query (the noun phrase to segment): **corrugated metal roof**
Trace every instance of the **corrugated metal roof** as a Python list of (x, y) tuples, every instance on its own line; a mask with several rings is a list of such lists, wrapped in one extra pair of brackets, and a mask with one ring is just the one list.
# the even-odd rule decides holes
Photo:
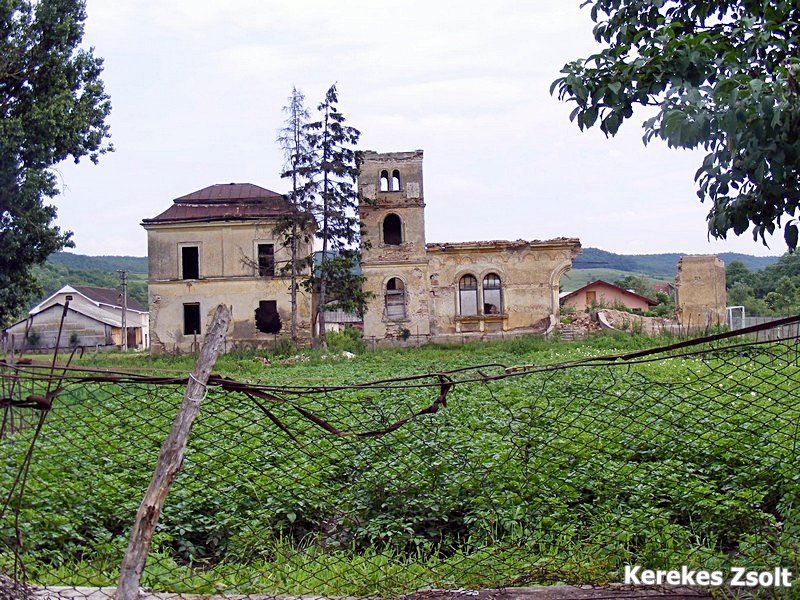
[(143, 224), (162, 223), (216, 221), (237, 220), (256, 220), (276, 217), (287, 213), (290, 209), (290, 204), (282, 195), (267, 189), (248, 183), (230, 183), (213, 185), (175, 199), (172, 206), (154, 218), (143, 220)]
[[(74, 286), (74, 289), (88, 298), (98, 303), (121, 308), (123, 302), (121, 292), (114, 289), (83, 286)], [(147, 312), (147, 309), (134, 299), (128, 296), (126, 305), (129, 310), (133, 310), (139, 312)]]

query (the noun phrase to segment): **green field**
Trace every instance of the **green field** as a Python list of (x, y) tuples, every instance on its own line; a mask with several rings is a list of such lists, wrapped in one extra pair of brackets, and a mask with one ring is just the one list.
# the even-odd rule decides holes
[[(283, 387), (275, 398), (210, 389), (193, 432), (188, 453), (159, 525), (142, 584), (160, 591), (350, 595), (400, 594), (427, 587), (452, 589), (558, 583), (619, 582), (625, 564), (671, 569), (683, 565), (705, 569), (798, 567), (800, 476), (798, 472), (798, 346), (788, 343), (710, 351), (649, 361), (574, 362), (651, 342), (626, 338), (599, 338), (578, 346), (522, 339), (489, 345), (383, 351), (361, 355), (351, 361), (313, 358), (307, 363), (282, 365), (274, 356), (270, 365), (252, 355), (223, 357), (218, 370), (238, 380)], [(113, 586), (131, 522), (182, 394), (180, 385), (71, 383), (57, 399), (36, 448), (20, 519), (29, 580), (52, 584)], [(442, 408), (379, 437), (333, 436), (308, 414), (343, 432), (374, 432), (431, 405), (440, 393), (441, 376), (346, 389), (333, 387), (464, 368), (447, 376), (455, 384)], [(185, 376), (191, 360), (109, 355), (86, 358), (87, 364), (146, 369), (176, 369)], [(8, 489), (32, 431), (24, 430), (0, 441), (1, 486)], [(5, 545), (13, 544), (13, 516), (6, 512), (0, 532)], [(10, 553), (0, 554), (0, 568), (10, 566)]]

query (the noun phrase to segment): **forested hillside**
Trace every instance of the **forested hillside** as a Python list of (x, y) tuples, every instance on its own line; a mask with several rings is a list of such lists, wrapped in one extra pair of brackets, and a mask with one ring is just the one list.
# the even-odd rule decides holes
[(726, 274), (728, 306), (743, 306), (749, 315), (787, 315), (800, 313), (800, 253), (791, 254), (787, 253), (776, 262), (759, 271), (752, 271), (741, 261), (733, 261), (727, 264)]
[(33, 268), (33, 272), (44, 292), (30, 299), (31, 307), (66, 285), (79, 286), (88, 286), (121, 289), (119, 270), (128, 271), (128, 295), (147, 307), (147, 257), (111, 256), (89, 256), (60, 252), (50, 256), (45, 264)]
[(148, 270), (147, 257), (119, 256), (92, 256), (82, 255), (65, 252), (59, 252), (51, 255), (48, 259), (48, 262), (58, 265), (77, 270), (86, 270), (116, 272), (118, 270), (123, 270), (133, 274), (142, 274), (146, 275)]
[[(645, 255), (621, 255), (594, 248), (583, 248), (582, 253), (573, 262), (573, 270), (596, 269), (609, 269), (647, 275), (654, 278), (671, 278), (675, 276), (678, 262), (681, 256), (686, 254), (674, 253), (653, 254)], [(778, 257), (760, 257), (735, 253), (722, 253), (718, 255), (727, 265), (734, 261), (739, 261), (751, 271), (758, 271), (778, 261)]]
[[(31, 299), (31, 307), (65, 285), (84, 285), (120, 289), (119, 269), (128, 272), (129, 296), (147, 306), (147, 258), (126, 256), (88, 256), (63, 252), (52, 254), (44, 265), (33, 270), (44, 290), (44, 294)], [(675, 277), (677, 264), (681, 254), (673, 253), (642, 255), (621, 255), (594, 248), (584, 248), (581, 255), (574, 260), (573, 269), (562, 278), (562, 291), (571, 291), (592, 280), (603, 279), (612, 282), (632, 274), (645, 276), (655, 280), (671, 281)], [(735, 262), (744, 266), (748, 272), (756, 273), (770, 267), (765, 283), (760, 286), (754, 286), (754, 295), (764, 297), (773, 288), (770, 284), (787, 260), (776, 257), (761, 257), (732, 253), (724, 253), (719, 256), (729, 265)], [(794, 278), (794, 273), (787, 274)], [(795, 283), (800, 287), (800, 280)]]

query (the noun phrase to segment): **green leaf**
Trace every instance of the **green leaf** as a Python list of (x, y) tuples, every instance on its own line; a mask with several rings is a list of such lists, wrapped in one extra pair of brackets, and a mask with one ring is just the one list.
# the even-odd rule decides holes
[(798, 226), (794, 223), (789, 223), (785, 228), (784, 233), (784, 237), (787, 245), (790, 251), (795, 251), (797, 247), (798, 241)]

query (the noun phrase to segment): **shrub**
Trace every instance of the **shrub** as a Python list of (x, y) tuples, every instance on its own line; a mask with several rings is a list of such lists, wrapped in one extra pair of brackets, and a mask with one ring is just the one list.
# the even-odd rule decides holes
[(288, 357), (294, 355), (297, 351), (296, 345), (294, 343), (289, 337), (279, 337), (275, 339), (272, 349), (273, 356), (280, 357)]
[(339, 332), (331, 332), (326, 335), (326, 340), (329, 351), (334, 353), (346, 351), (354, 353), (363, 353), (366, 349), (366, 345), (362, 338), (362, 332), (352, 327), (347, 327)]
[(26, 338), (27, 344), (31, 347), (37, 347), (41, 340), (41, 336), (36, 330), (32, 330), (27, 333)]

